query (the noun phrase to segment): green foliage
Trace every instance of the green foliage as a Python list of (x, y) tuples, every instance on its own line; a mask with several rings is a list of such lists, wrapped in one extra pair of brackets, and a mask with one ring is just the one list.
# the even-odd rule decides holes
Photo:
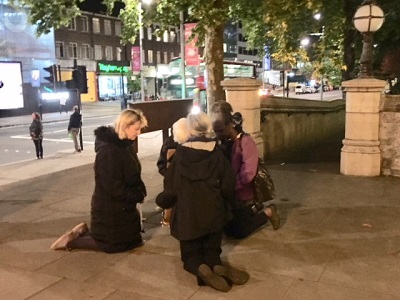
[(136, 92), (141, 90), (141, 77), (140, 73), (137, 77), (135, 74), (134, 76), (130, 70), (127, 75), (127, 80), (128, 90), (132, 92)]
[[(257, 49), (262, 57), (264, 53), (264, 46), (268, 46), (271, 54), (276, 60), (289, 63), (293, 66), (300, 61), (304, 62), (311, 61), (315, 68), (315, 74), (327, 74), (334, 79), (340, 71), (346, 80), (355, 76), (356, 57), (361, 57), (361, 35), (354, 28), (352, 17), (362, 0), (353, 1), (333, 0), (218, 0), (154, 0), (150, 5), (142, 4), (143, 12), (139, 8), (139, 0), (102, 0), (110, 12), (122, 2), (124, 6), (119, 15), (124, 25), (121, 38), (123, 42), (134, 42), (140, 27), (148, 25), (153, 22), (160, 24), (160, 34), (171, 25), (180, 25), (180, 12), (185, 12), (185, 22), (198, 22), (193, 34), (198, 37), (198, 44), (203, 45), (208, 35), (208, 42), (205, 46), (205, 51), (209, 53), (207, 57), (207, 71), (212, 73), (215, 67), (217, 73), (223, 69), (220, 55), (222, 44), (219, 40), (223, 38), (219, 28), (228, 22), (242, 22), (246, 37), (251, 48)], [(31, 22), (38, 25), (38, 34), (47, 33), (52, 29), (67, 26), (72, 18), (80, 14), (79, 5), (83, 0), (19, 0), (23, 8), (29, 9)], [(375, 67), (379, 68), (385, 52), (400, 45), (400, 27), (397, 22), (400, 17), (400, 0), (377, 0), (376, 3), (384, 10), (386, 19), (382, 29), (374, 36), (377, 46), (375, 50)], [(307, 52), (299, 47), (300, 40), (311, 33), (324, 33), (312, 50)], [(323, 17), (317, 21), (312, 17), (318, 11)], [(219, 75), (214, 78), (216, 83), (221, 79)]]
[(28, 10), (29, 23), (37, 25), (37, 35), (39, 36), (50, 32), (53, 28), (57, 29), (69, 25), (71, 19), (79, 15), (81, 13), (77, 4), (84, 0), (55, 0), (51, 1), (45, 0), (11, 0), (10, 4), (16, 8), (24, 9)]

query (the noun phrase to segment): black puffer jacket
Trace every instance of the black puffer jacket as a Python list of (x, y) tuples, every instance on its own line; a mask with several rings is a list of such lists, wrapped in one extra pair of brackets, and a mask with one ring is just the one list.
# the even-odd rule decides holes
[(120, 140), (114, 129), (115, 128), (102, 126), (95, 130), (95, 134), (96, 138), (95, 145), (96, 156), (94, 168), (95, 174), (95, 189), (92, 197), (91, 210), (91, 234), (96, 241), (100, 242), (99, 245), (103, 247), (105, 252), (120, 252), (132, 249), (142, 243), (139, 211), (136, 209), (136, 204), (143, 201), (146, 194), (146, 189), (141, 177), (141, 166), (137, 156), (132, 147), (132, 141), (128, 140)]
[(68, 126), (68, 131), (70, 131), (72, 127), (73, 128), (80, 128), (81, 126), (82, 115), (77, 111), (73, 111), (75, 112), (72, 115), (71, 113), (70, 120)]
[(221, 150), (216, 147), (216, 142), (212, 140), (203, 138), (190, 141), (177, 148), (172, 163), (166, 172), (165, 179), (165, 191), (157, 197), (157, 202), (161, 207), (164, 200), (170, 202), (168, 198), (175, 198), (176, 201), (172, 208), (171, 223), (171, 234), (179, 240), (192, 240), (211, 233), (221, 230), (229, 218), (231, 202), (234, 198), (235, 178), (230, 164), (223, 154)]

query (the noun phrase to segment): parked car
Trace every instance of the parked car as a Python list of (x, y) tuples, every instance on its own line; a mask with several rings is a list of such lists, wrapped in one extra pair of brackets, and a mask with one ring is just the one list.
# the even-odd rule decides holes
[(306, 92), (306, 88), (304, 84), (300, 84), (300, 85), (295, 86), (295, 94), (304, 94)]
[(306, 86), (305, 91), (306, 89), (306, 93), (315, 93), (318, 91), (314, 88), (316, 87), (310, 86)]

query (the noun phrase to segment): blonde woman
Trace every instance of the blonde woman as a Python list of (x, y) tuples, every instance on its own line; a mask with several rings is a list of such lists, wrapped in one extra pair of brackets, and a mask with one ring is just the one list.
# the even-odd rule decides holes
[(141, 165), (132, 146), (133, 142), (141, 132), (142, 127), (147, 126), (147, 121), (141, 111), (128, 109), (121, 112), (116, 121), (114, 127), (108, 126), (101, 126), (94, 131), (96, 138), (95, 145), (96, 157), (94, 166), (95, 178), (95, 188), (91, 203), (91, 226), (90, 231), (85, 223), (80, 224), (62, 236), (50, 248), (54, 250), (71, 249), (87, 249), (98, 250), (110, 253), (127, 251), (142, 245), (140, 216), (136, 207), (137, 203), (142, 203), (147, 193), (145, 186), (141, 178)]

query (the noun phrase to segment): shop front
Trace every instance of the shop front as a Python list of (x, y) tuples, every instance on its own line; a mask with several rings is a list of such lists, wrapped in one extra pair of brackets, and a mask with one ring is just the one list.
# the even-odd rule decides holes
[(99, 100), (102, 101), (120, 100), (126, 98), (129, 93), (127, 86), (127, 76), (129, 76), (129, 62), (113, 61), (99, 61), (97, 64), (97, 72), (98, 76), (97, 80), (98, 88)]

